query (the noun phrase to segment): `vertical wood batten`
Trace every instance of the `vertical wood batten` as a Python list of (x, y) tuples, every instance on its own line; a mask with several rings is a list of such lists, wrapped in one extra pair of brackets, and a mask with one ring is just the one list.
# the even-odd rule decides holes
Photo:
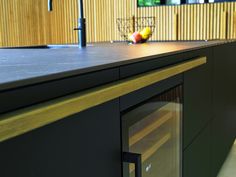
[(234, 8), (233, 17), (233, 38), (236, 38), (236, 12)]
[[(0, 1), (0, 18), (1, 16), (0, 20), (0, 24), (3, 24), (3, 19), (4, 17), (3, 14), (4, 16), (3, 11), (4, 6), (3, 8), (3, 3), (4, 2)], [(3, 46), (3, 28), (2, 30), (3, 26), (4, 25), (0, 25), (0, 46)]]

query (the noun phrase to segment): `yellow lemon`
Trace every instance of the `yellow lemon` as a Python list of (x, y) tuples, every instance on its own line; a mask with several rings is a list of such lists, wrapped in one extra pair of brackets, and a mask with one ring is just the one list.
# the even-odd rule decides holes
[(150, 35), (152, 32), (151, 33), (151, 28), (150, 27), (146, 27), (144, 30), (146, 34)]
[(140, 33), (143, 39), (145, 39), (145, 40), (149, 38), (151, 34), (152, 34), (151, 29), (150, 27), (147, 27), (143, 29)]

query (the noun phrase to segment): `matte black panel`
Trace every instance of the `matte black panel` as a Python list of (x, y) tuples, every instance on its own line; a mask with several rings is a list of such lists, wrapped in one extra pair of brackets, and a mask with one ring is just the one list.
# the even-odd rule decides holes
[(183, 176), (186, 177), (210, 177), (210, 142), (209, 144), (210, 136), (210, 130), (209, 125), (207, 125), (195, 140), (184, 152), (184, 156), (183, 160), (184, 160), (183, 172)]
[(213, 68), (212, 49), (203, 49), (199, 51), (199, 55), (203, 56), (207, 56), (207, 64), (201, 66), (193, 69), (184, 73), (184, 122), (183, 126), (184, 132), (184, 148), (186, 148), (200, 132), (204, 126), (205, 127), (208, 122), (212, 117), (212, 70)]
[(228, 44), (214, 48), (214, 71), (213, 90), (214, 120), (211, 126), (211, 143), (212, 171), (212, 177), (215, 177), (218, 173), (225, 160), (234, 141), (236, 136), (236, 105), (235, 101), (236, 97), (236, 72), (235, 68), (236, 64), (235, 58), (236, 44), (232, 43), (233, 44)]
[(182, 78), (182, 74), (175, 76), (157, 83), (152, 85), (136, 91), (121, 97), (120, 100), (120, 110), (123, 111), (144, 101), (167, 90), (176, 86), (182, 83), (183, 79)]
[(3, 177), (121, 177), (121, 150), (119, 104), (118, 99), (93, 108), (52, 124), (7, 141), (0, 143), (0, 169), (0, 176)]
[(173, 65), (181, 62), (184, 61), (201, 56), (198, 49), (193, 51), (180, 53), (176, 55), (172, 55), (170, 56), (153, 59), (148, 60), (146, 61), (138, 62), (136, 63), (123, 66), (120, 67), (120, 77), (123, 78), (124, 78), (138, 74), (143, 73), (148, 71)]
[(228, 103), (229, 101), (228, 108), (228, 112), (229, 120), (228, 124), (230, 127), (231, 141), (230, 139), (231, 143), (233, 138), (233, 141), (236, 137), (236, 43), (230, 43), (232, 44), (228, 44), (230, 52), (226, 55), (229, 57), (229, 60), (227, 68), (229, 80), (229, 98)]
[(119, 69), (108, 69), (110, 70), (105, 70), (98, 72), (89, 73), (89, 74), (72, 77), (67, 78), (39, 84), (26, 87), (18, 88), (12, 90), (0, 92), (0, 113), (6, 112), (28, 106), (45, 101), (70, 94), (76, 92), (93, 87), (113, 81), (118, 80), (119, 76)]
[(159, 58), (146, 61), (136, 63), (128, 65), (127, 65), (120, 67), (120, 76), (121, 78), (125, 78), (131, 76), (142, 73), (155, 69), (160, 68), (177, 63), (182, 61), (183, 59), (182, 54), (177, 55), (171, 56)]
[[(211, 135), (210, 146), (211, 168), (211, 177), (216, 177), (222, 166), (224, 162), (225, 161), (231, 147), (233, 140), (229, 141), (229, 130), (228, 123), (217, 118), (214, 118), (211, 125), (211, 132), (210, 137)], [(218, 116), (223, 116), (222, 114)]]

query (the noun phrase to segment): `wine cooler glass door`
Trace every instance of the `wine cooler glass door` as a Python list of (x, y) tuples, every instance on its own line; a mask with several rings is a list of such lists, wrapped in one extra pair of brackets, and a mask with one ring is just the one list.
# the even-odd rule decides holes
[(155, 97), (132, 109), (125, 112), (122, 117), (123, 151), (124, 151), (123, 158), (124, 161), (123, 166), (123, 176), (127, 177), (181, 177), (181, 132), (182, 110), (181, 98), (182, 96), (182, 87), (181, 85)]

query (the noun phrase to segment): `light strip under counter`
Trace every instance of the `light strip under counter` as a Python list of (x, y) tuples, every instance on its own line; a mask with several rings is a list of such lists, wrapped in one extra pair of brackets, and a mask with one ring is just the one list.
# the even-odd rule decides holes
[(207, 57), (198, 57), (198, 58), (160, 69), (155, 70), (142, 74), (108, 84), (81, 92), (36, 105), (23, 109), (6, 114), (0, 116), (0, 142), (4, 141), (8, 139), (12, 138), (30, 131), (57, 121), (78, 113), (101, 104), (145, 87), (189, 70), (204, 64), (207, 62)]

